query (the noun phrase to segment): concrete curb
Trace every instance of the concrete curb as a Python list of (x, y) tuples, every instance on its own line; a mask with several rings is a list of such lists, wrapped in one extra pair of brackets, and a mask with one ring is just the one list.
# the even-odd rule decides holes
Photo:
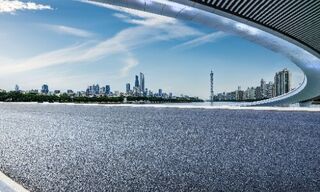
[(1, 172), (0, 173), (0, 192), (30, 192), (27, 190), (19, 184), (14, 181), (7, 176)]

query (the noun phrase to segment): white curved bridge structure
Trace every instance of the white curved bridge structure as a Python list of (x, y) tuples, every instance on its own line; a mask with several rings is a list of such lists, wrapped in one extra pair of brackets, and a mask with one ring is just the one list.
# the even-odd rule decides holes
[(110, 4), (139, 10), (189, 21), (196, 22), (215, 29), (240, 36), (248, 40), (261, 45), (275, 52), (283, 54), (299, 67), (303, 71), (305, 75), (304, 81), (296, 88), (287, 94), (270, 99), (248, 104), (249, 105), (284, 105), (309, 101), (316, 97), (320, 96), (320, 0), (90, 0), (88, 1)]

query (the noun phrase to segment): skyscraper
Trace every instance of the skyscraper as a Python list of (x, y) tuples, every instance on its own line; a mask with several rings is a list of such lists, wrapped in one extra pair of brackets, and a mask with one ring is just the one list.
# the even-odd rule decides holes
[(139, 88), (139, 78), (137, 74), (135, 77), (135, 87)]
[(214, 77), (213, 71), (211, 69), (210, 78), (210, 101), (213, 102), (214, 98), (214, 93), (213, 89)]
[(126, 93), (129, 94), (131, 89), (130, 88), (130, 83), (127, 83), (126, 86)]
[(97, 83), (96, 85), (93, 85), (94, 93), (94, 95), (98, 95), (100, 91), (100, 87)]
[(111, 91), (110, 85), (106, 85), (106, 90), (105, 94), (108, 95), (110, 95)]
[(20, 92), (20, 89), (18, 85), (15, 85), (15, 92)]
[(261, 86), (257, 86), (259, 87), (256, 87), (255, 92), (255, 98), (258, 100), (260, 100), (264, 98), (262, 94), (262, 91)]
[(48, 94), (49, 93), (49, 89), (48, 85), (44, 84), (43, 86), (42, 84), (41, 93), (44, 94)]
[(161, 97), (163, 96), (163, 91), (164, 90), (160, 89), (158, 91), (158, 96)]
[(276, 74), (274, 79), (275, 83), (275, 88), (276, 96), (282, 95), (288, 93), (291, 89), (291, 74), (288, 69), (285, 69), (277, 73)]
[(96, 85), (88, 86), (87, 91), (86, 89), (86, 93), (89, 97), (89, 94), (91, 96), (98, 95), (100, 92), (100, 87), (97, 83)]
[(265, 80), (263, 79), (261, 79), (260, 84), (260, 89), (262, 98), (267, 98), (267, 85)]
[(238, 90), (236, 92), (236, 100), (238, 101), (242, 101), (244, 98), (244, 92), (241, 88), (241, 86), (238, 86)]
[(140, 92), (144, 93), (145, 91), (145, 79), (144, 74), (140, 72)]
[(103, 94), (104, 95), (106, 91), (106, 87), (102, 86), (104, 87), (100, 87), (100, 89), (99, 94)]
[(275, 87), (273, 83), (274, 82), (270, 82), (266, 85), (267, 89), (267, 96), (266, 94), (267, 97), (265, 98), (269, 98), (267, 99), (274, 97), (275, 96), (274, 91), (275, 90), (274, 87)]

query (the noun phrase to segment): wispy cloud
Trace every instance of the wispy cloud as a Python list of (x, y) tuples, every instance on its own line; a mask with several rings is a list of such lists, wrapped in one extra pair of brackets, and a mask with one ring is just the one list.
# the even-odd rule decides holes
[(14, 60), (11, 59), (6, 57), (0, 56), (0, 63), (3, 63), (1, 64), (6, 63), (12, 63)]
[(77, 36), (79, 37), (83, 37), (87, 38), (88, 37), (92, 37), (94, 34), (88, 31), (72, 27), (61, 25), (44, 25), (44, 27), (55, 32), (67, 35)]
[(175, 30), (171, 32), (171, 34), (175, 33), (175, 36), (179, 36), (180, 33), (182, 37), (186, 34), (192, 34), (198, 38), (185, 42), (173, 48), (175, 49), (188, 49), (196, 47), (207, 43), (211, 43), (223, 38), (227, 36), (227, 34), (223, 32), (216, 32), (209, 34), (204, 34), (192, 28), (182, 24), (181, 22), (174, 18), (170, 18), (165, 16), (161, 16), (146, 12), (131, 9), (127, 8), (119, 7), (112, 5), (95, 2), (91, 1), (83, 0), (81, 1), (110, 9), (111, 9), (123, 12), (114, 14), (115, 17), (119, 18), (128, 23), (133, 24), (160, 28), (164, 27), (168, 27), (168, 25), (176, 25)]
[(39, 4), (32, 2), (24, 2), (17, 0), (0, 0), (0, 13), (14, 13), (18, 10), (52, 10), (52, 7), (48, 5)]
[(129, 55), (127, 58), (125, 58), (123, 62), (124, 62), (125, 66), (121, 69), (120, 73), (120, 77), (126, 77), (132, 68), (133, 68), (138, 65), (139, 61), (130, 54)]
[[(121, 54), (124, 56), (123, 61), (124, 66), (119, 71), (119, 76), (123, 77), (127, 75), (131, 69), (138, 65), (139, 61), (134, 56), (133, 51), (145, 45), (161, 41), (168, 41), (174, 39), (182, 39), (187, 37), (200, 36), (202, 33), (195, 29), (188, 26), (181, 22), (171, 18), (135, 11), (133, 12), (121, 9), (112, 8), (121, 12), (114, 15), (119, 18), (124, 22), (135, 24), (134, 26), (124, 29), (112, 37), (99, 42), (88, 39), (85, 43), (74, 45), (49, 52), (40, 54), (36, 56), (9, 63), (8, 65), (2, 65), (0, 73), (2, 75), (6, 74), (22, 72), (44, 68), (52, 67), (57, 65), (66, 64), (74, 65), (78, 63), (89, 62), (94, 62), (112, 55)], [(88, 36), (91, 34), (83, 30), (62, 26), (51, 26), (54, 30), (80, 36)]]
[(102, 3), (94, 1), (84, 0), (80, 0), (81, 2), (109, 9), (114, 10), (119, 12), (113, 15), (119, 18), (126, 22), (133, 24), (143, 25), (148, 26), (155, 26), (163, 24), (164, 23), (169, 24), (181, 23), (177, 19), (173, 18), (146, 12), (123, 7), (121, 7), (104, 3)]
[(176, 46), (174, 49), (188, 49), (192, 48), (205, 44), (214, 42), (218, 40), (227, 36), (227, 34), (223, 32), (215, 32), (210, 34), (202, 36), (201, 36), (192, 40), (186, 42)]
[(118, 18), (123, 20), (127, 19), (131, 18), (130, 17), (124, 14), (120, 13), (115, 13), (114, 16)]

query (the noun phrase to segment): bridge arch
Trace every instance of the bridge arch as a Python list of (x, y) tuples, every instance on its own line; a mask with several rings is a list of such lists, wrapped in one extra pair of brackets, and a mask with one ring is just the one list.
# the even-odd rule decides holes
[[(269, 99), (251, 103), (245, 105), (260, 106), (282, 105), (298, 103), (310, 100), (320, 95), (320, 22), (315, 16), (315, 20), (308, 20), (308, 24), (313, 23), (315, 28), (319, 27), (318, 31), (308, 26), (304, 29), (299, 22), (304, 22), (301, 18), (297, 18), (294, 13), (301, 15), (305, 10), (304, 18), (313, 19), (315, 14), (319, 17), (320, 13), (320, 9), (318, 4), (318, 9), (312, 9), (311, 3), (302, 7), (294, 7), (299, 5), (299, 2), (292, 1), (287, 5), (278, 0), (242, 1), (241, 5), (237, 5), (234, 0), (141, 0), (88, 0), (90, 1), (115, 5), (166, 16), (184, 20), (196, 22), (215, 29), (240, 36), (250, 41), (261, 45), (275, 52), (280, 53), (291, 60), (295, 64), (305, 73), (304, 81), (296, 88), (284, 95)], [(291, 16), (297, 19), (290, 21), (298, 26), (296, 28), (287, 21)], [(301, 36), (301, 30), (307, 30), (305, 36)], [(307, 14), (308, 6), (311, 10)], [(288, 13), (284, 12), (288, 9)], [(265, 12), (269, 8), (270, 10)]]

